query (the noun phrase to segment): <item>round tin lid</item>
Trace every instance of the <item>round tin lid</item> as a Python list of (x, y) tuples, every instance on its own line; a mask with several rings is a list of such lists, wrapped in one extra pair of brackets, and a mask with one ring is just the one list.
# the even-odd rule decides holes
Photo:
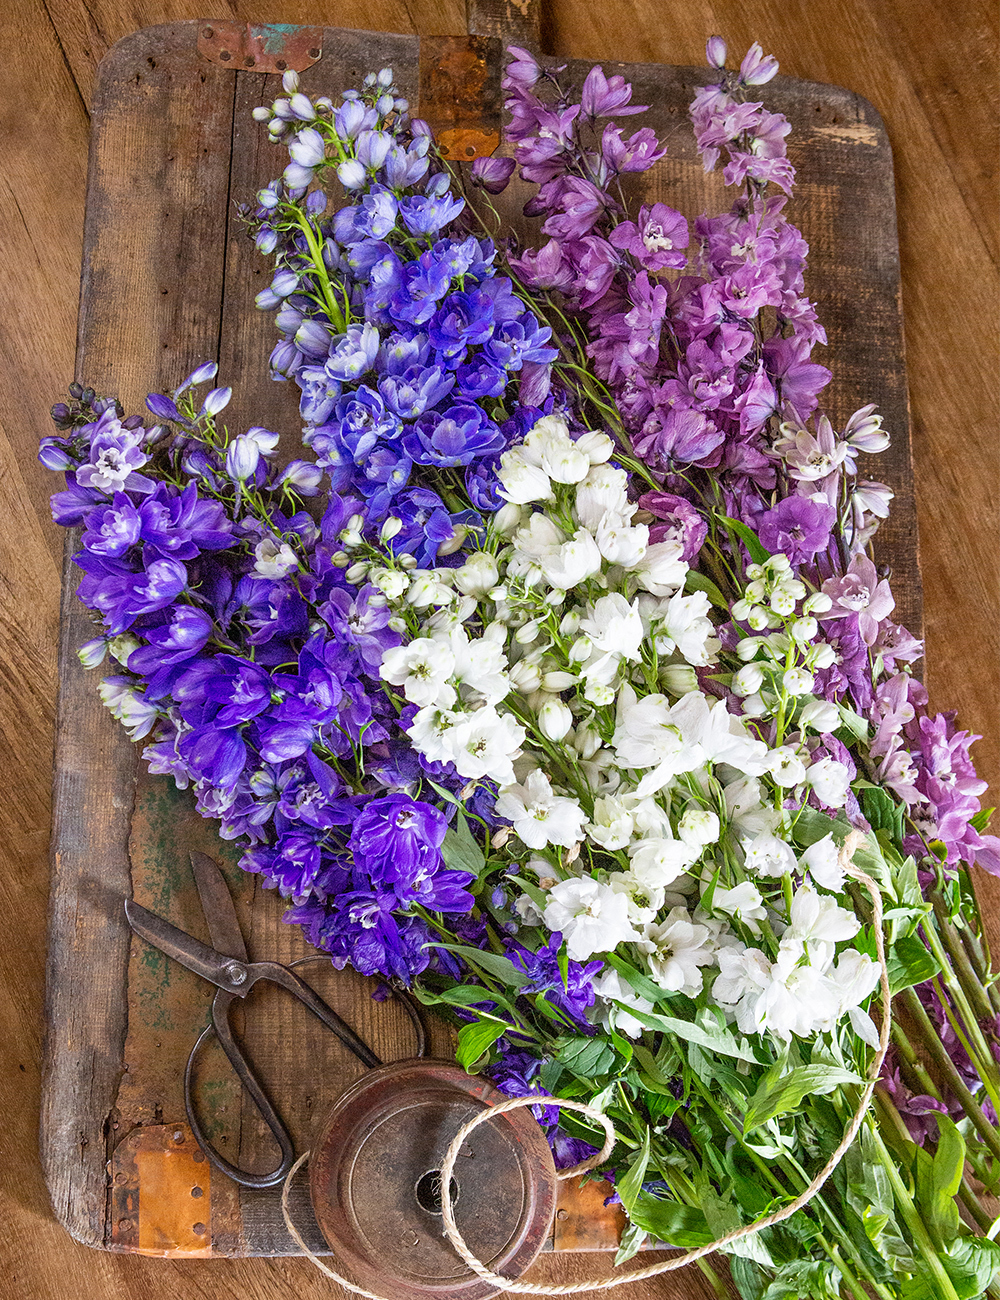
[[(310, 1191), (315, 1217), (328, 1244), (360, 1283), (391, 1300), (485, 1300), (498, 1292), (469, 1269), (446, 1238), (441, 1214), (439, 1169), (450, 1143), (461, 1126), (477, 1112), (505, 1098), (486, 1081), (447, 1063), (423, 1059), (396, 1063), (367, 1073), (342, 1095), (331, 1110), (310, 1160)], [(520, 1275), (536, 1257), (549, 1232), (555, 1205), (556, 1180), (551, 1151), (540, 1127), (526, 1108), (504, 1114), (474, 1130), (460, 1152), (451, 1189), (456, 1222), (471, 1250), (493, 1270), (512, 1278)]]

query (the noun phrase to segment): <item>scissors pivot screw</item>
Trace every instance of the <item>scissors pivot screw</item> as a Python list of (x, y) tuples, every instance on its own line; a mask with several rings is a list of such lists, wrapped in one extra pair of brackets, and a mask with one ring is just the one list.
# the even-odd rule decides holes
[(248, 977), (248, 973), (246, 967), (239, 963), (235, 962), (225, 967), (225, 973), (229, 981), (234, 985), (240, 985), (246, 981)]

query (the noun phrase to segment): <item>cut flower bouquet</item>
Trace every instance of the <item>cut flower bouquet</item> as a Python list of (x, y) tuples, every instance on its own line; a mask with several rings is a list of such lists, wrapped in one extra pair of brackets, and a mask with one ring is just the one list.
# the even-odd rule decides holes
[[(535, 1111), (563, 1167), (595, 1153), (600, 1129), (552, 1100), (582, 1100), (612, 1119), (618, 1139), (603, 1168), (629, 1218), (619, 1263), (649, 1239), (697, 1250), (809, 1198), (800, 1209), (728, 1245), (728, 1268), (741, 1296), (961, 1297), (993, 1292), (1000, 1002), (972, 886), (972, 864), (1000, 874), (1000, 841), (988, 835), (967, 734), (927, 712), (915, 638), (891, 620), (895, 600), (868, 549), (893, 493), (861, 470), (889, 441), (871, 405), (835, 429), (818, 404), (830, 372), (810, 357), (824, 330), (803, 290), (807, 247), (785, 212), (795, 177), (783, 145), (790, 125), (755, 97), (778, 68), (756, 45), (733, 71), (716, 37), (707, 46), (716, 78), (697, 92), (690, 114), (706, 169), (723, 160), (731, 210), (694, 220), (660, 202), (629, 211), (621, 178), (653, 167), (667, 151), (648, 127), (626, 134), (632, 87), (596, 66), (577, 89), (516, 48), (505, 73), (511, 156), (478, 160), (465, 180), (450, 169), (383, 69), (335, 101), (304, 95), (290, 72), (281, 97), (255, 114), (291, 159), (245, 214), (274, 276), (257, 301), (280, 330), (271, 372), (298, 385), (307, 459), (279, 460), (277, 432), (221, 424), (230, 395), (208, 362), (170, 394), (149, 395), (153, 424), (76, 385), (40, 455), (67, 483), (52, 501), (57, 522), (81, 529), (79, 597), (95, 614), (97, 636), (79, 651), (88, 668), (116, 661), (100, 692), (157, 771), (192, 789), (200, 811), (246, 847), (240, 864), (289, 902), (287, 915), (334, 964), (403, 984), (458, 1025), (458, 1060), (513, 1096), (540, 1097)], [(515, 172), (537, 187), (525, 211), (543, 219), (538, 249), (499, 246), (491, 201)], [(894, 997), (890, 1053), (878, 1027), (889, 1013), (881, 976)]]

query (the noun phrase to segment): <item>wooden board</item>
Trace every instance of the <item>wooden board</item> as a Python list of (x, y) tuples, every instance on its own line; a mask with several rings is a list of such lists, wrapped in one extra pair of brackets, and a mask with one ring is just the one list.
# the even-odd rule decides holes
[[(57, 1217), (78, 1240), (100, 1248), (169, 1255), (293, 1254), (273, 1192), (242, 1191), (198, 1160), (184, 1121), (181, 1075), (188, 1048), (207, 1017), (211, 991), (202, 981), (131, 942), (120, 905), (127, 893), (207, 940), (185, 857), (199, 847), (228, 864), (251, 957), (294, 961), (308, 952), (298, 930), (281, 924), (281, 902), (234, 868), (235, 854), (165, 781), (138, 771), (136, 752), (98, 701), (95, 678), (81, 672), (74, 650), (89, 635), (68, 551), (64, 586), (48, 972), (48, 1031), (41, 1153)], [(220, 358), (223, 381), (236, 387), (231, 423), (263, 423), (293, 437), (298, 426), (296, 389), (267, 381), (264, 364), (273, 339), (271, 322), (252, 307), (268, 269), (240, 234), (233, 208), (281, 168), (280, 153), (265, 143), (248, 110), (275, 94), (276, 78), (210, 61), (197, 50), (201, 23), (181, 22), (148, 29), (117, 44), (102, 63), (95, 97), (78, 352), (78, 378), (120, 396), (128, 411), (141, 410), (146, 391), (171, 387), (206, 356)], [(877, 400), (896, 441), (878, 471), (898, 493), (890, 526), (881, 537), (881, 557), (892, 566), (900, 617), (916, 629), (920, 608), (890, 149), (880, 120), (870, 104), (838, 88), (778, 78), (768, 89), (768, 101), (794, 123), (791, 153), (801, 178), (791, 214), (813, 247), (808, 288), (828, 329), (835, 377), (825, 403), (836, 421), (865, 401)], [(245, 1020), (249, 1048), (303, 1150), (328, 1104), (360, 1068), (322, 1028), (278, 993), (253, 993)], [(647, 123), (670, 140), (670, 156), (636, 183), (636, 194), (692, 212), (724, 204), (721, 179), (702, 173), (684, 113), (695, 86), (708, 78), (700, 69), (605, 64), (635, 82), (635, 101), (652, 105)], [(304, 89), (333, 94), (387, 63), (418, 112), (429, 48), (414, 37), (326, 28), (320, 57), (302, 76)], [(270, 1141), (219, 1058), (208, 1058), (200, 1087), (213, 1137), (242, 1164), (264, 1170), (274, 1161)], [(318, 965), (305, 972), (387, 1060), (410, 1054), (409, 1029), (392, 1004), (372, 1002), (365, 980)], [(591, 1190), (590, 1211), (568, 1201), (554, 1226), (556, 1249), (601, 1248), (615, 1226)], [(473, 11), (470, 31), (531, 40), (531, 10), (502, 2)], [(516, 185), (503, 198), (512, 228), (533, 239)], [(448, 1031), (436, 1029), (434, 1054), (448, 1054)], [(308, 1231), (310, 1215), (300, 1195), (295, 1217)]]

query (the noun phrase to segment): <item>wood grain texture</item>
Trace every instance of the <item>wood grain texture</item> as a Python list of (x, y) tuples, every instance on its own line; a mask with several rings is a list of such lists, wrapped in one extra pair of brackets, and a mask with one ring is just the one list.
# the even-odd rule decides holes
[[(54, 1220), (36, 1155), (49, 798), (61, 537), (46, 515), (51, 478), (33, 462), (33, 445), (72, 367), (86, 150), (86, 105), (98, 55), (121, 36), (153, 23), (203, 15), (184, 0), (130, 0), (16, 0), (2, 15), (6, 68), (3, 98), (4, 241), (0, 245), (4, 405), (0, 438), (0, 573), (0, 683), (6, 776), (0, 885), (6, 936), (0, 958), (3, 1099), (8, 1153), (0, 1177), (8, 1218), (3, 1278), (13, 1294), (67, 1300), (83, 1292), (121, 1300), (145, 1296), (268, 1299), (293, 1294), (309, 1300), (334, 1292), (304, 1261), (174, 1262), (106, 1255), (76, 1246)], [(698, 63), (706, 34), (721, 30), (735, 49), (756, 37), (777, 54), (788, 74), (845, 85), (878, 106), (894, 146), (929, 651), (928, 680), (938, 707), (958, 707), (964, 724), (987, 735), (978, 748), (980, 770), (996, 787), (998, 774), (996, 314), (995, 121), (996, 18), (993, 6), (966, 0), (942, 10), (922, 0), (753, 0), (693, 3), (668, 12), (653, 0), (551, 0), (545, 22), (550, 49), (570, 57)], [(462, 30), (462, 5), (376, 0), (365, 7), (364, 25), (403, 32)], [(358, 24), (358, 12), (345, 4), (307, 5), (298, 0), (212, 6), (214, 14), (250, 20)], [(563, 1279), (593, 1275), (594, 1258), (546, 1260), (542, 1272)], [(669, 1294), (662, 1279), (629, 1293), (651, 1299)], [(688, 1294), (701, 1293), (699, 1275), (690, 1273)]]

